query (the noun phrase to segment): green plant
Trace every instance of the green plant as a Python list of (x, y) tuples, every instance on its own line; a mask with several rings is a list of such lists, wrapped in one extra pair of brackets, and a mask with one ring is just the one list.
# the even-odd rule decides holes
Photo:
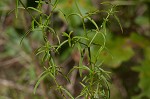
[[(43, 45), (36, 50), (36, 55), (40, 58), (41, 64), (44, 68), (45, 69), (43, 73), (41, 74), (39, 79), (36, 84), (34, 89), (34, 93), (35, 93), (37, 88), (40, 83), (40, 81), (46, 78), (46, 77), (50, 77), (54, 83), (56, 87), (55, 89), (65, 98), (69, 97), (72, 99), (74, 99), (74, 96), (62, 85), (57, 81), (57, 77), (58, 75), (62, 75), (67, 81), (71, 83), (70, 79), (69, 78), (70, 73), (76, 69), (80, 71), (79, 72), (81, 79), (80, 85), (81, 84), (83, 88), (80, 93), (76, 98), (83, 97), (86, 99), (109, 99), (110, 97), (109, 82), (110, 78), (109, 74), (110, 72), (104, 70), (102, 67), (103, 60), (100, 60), (100, 55), (102, 51), (108, 49), (106, 48), (107, 30), (107, 26), (106, 26), (109, 20), (110, 16), (114, 16), (115, 18), (118, 22), (121, 28), (121, 26), (119, 20), (115, 14), (116, 13), (115, 8), (116, 6), (109, 4), (109, 6), (110, 6), (108, 10), (97, 10), (83, 14), (78, 5), (76, 0), (74, 2), (78, 12), (67, 15), (60, 9), (56, 8), (59, 4), (59, 0), (49, 0), (48, 2), (42, 1), (44, 0), (35, 1), (38, 5), (37, 4), (37, 8), (31, 7), (26, 7), (22, 1), (20, 0), (16, 0), (16, 16), (17, 18), (18, 10), (19, 8), (23, 8), (24, 9), (29, 13), (33, 20), (32, 21), (31, 29), (27, 32), (25, 34), (23, 38), (26, 37), (30, 32), (37, 31), (37, 30), (42, 32), (43, 38)], [(74, 32), (72, 28), (69, 29), (69, 33), (64, 31), (63, 30), (62, 35), (57, 33), (57, 32), (53, 27), (52, 25), (53, 23), (51, 19), (55, 11), (58, 11), (64, 15), (65, 21), (67, 21), (68, 23), (68, 19), (73, 17), (74, 16), (78, 16), (81, 20), (83, 27), (83, 33), (78, 34)], [(55, 55), (59, 55), (60, 51), (60, 49), (66, 44), (74, 50), (76, 49), (79, 53), (79, 59), (76, 66), (75, 66), (71, 69), (67, 75), (66, 75), (62, 72), (62, 68), (57, 64)], [(102, 23), (100, 26), (92, 19), (92, 16), (101, 12), (105, 12), (107, 14)], [(52, 7), (50, 12), (49, 15), (46, 14), (42, 12), (42, 8), (43, 4), (46, 4)], [(85, 21), (89, 21), (94, 27), (94, 28), (89, 30), (86, 26), (86, 25)], [(48, 37), (48, 33), (54, 37), (52, 39), (58, 40), (54, 42), (56, 43), (51, 42)], [(32, 10), (38, 13), (37, 15), (31, 15), (33, 14), (29, 11)], [(61, 40), (62, 36), (68, 38), (64, 40)], [(87, 56), (87, 63), (84, 63), (84, 61)], [(19, 7), (19, 2), (23, 6), (24, 7)], [(88, 72), (85, 76), (84, 71)], [(103, 39), (100, 41), (99, 43), (99, 39)], [(107, 4), (109, 3), (105, 3), (103, 4)], [(22, 42), (23, 39), (20, 41)]]
[[(134, 71), (139, 72), (139, 81), (138, 85), (141, 90), (141, 93), (139, 95), (131, 97), (133, 98), (131, 99), (140, 99), (144, 98), (146, 99), (150, 98), (149, 92), (150, 94), (150, 89), (149, 82), (150, 84), (150, 79), (148, 79), (150, 76), (150, 72), (149, 74), (150, 66), (149, 68), (150, 62), (150, 55), (149, 57), (150, 53), (150, 47), (146, 45), (149, 45), (150, 43), (147, 39), (143, 39), (142, 37), (136, 37), (139, 39), (137, 40), (142, 39), (144, 43), (143, 45), (142, 43), (142, 46), (144, 50), (143, 49), (144, 55), (144, 57), (142, 61), (141, 60), (139, 65), (132, 68)], [(141, 46), (140, 44), (141, 42), (136, 41), (136, 39), (134, 40)]]

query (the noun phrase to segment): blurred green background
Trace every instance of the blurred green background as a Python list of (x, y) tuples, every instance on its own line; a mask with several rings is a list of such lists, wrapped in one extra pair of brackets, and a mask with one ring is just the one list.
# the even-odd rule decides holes
[[(111, 87), (111, 99), (150, 99), (150, 1), (148, 0), (116, 0), (110, 0), (110, 2), (114, 4), (119, 5), (116, 10), (118, 11), (117, 16), (119, 17), (123, 30), (123, 34), (116, 20), (112, 17), (107, 25), (108, 32), (106, 45), (108, 49), (109, 54), (104, 51), (101, 55), (101, 60), (105, 60), (103, 64), (105, 68), (112, 72), (111, 75), (112, 79), (110, 89)], [(49, 90), (51, 82), (49, 78), (44, 80), (41, 85), (38, 89), (36, 94), (33, 94), (33, 89), (38, 77), (43, 70), (43, 67), (39, 65), (39, 59), (36, 59), (35, 54), (35, 49), (39, 47), (43, 44), (43, 40), (41, 31), (37, 31), (29, 33), (24, 39), (22, 44), (20, 46), (20, 42), (25, 33), (31, 28), (31, 23), (32, 19), (30, 15), (23, 9), (19, 9), (18, 18), (15, 17), (14, 9), (15, 7), (15, 0), (0, 0), (0, 99), (61, 99), (57, 92), (53, 90)], [(82, 22), (78, 17), (74, 16), (69, 19), (69, 25), (66, 23), (62, 13), (59, 12), (60, 9), (66, 15), (77, 12), (77, 10), (74, 4), (73, 0), (60, 0), (57, 10), (55, 11), (52, 19), (51, 19), (53, 27), (60, 35), (62, 31), (67, 31), (71, 29), (75, 31), (76, 35), (79, 35), (83, 32), (82, 27)], [(76, 55), (69, 46), (63, 46), (60, 55), (56, 59), (58, 62), (58, 64), (65, 65), (66, 70), (72, 68), (68, 66), (73, 66), (76, 61)], [(100, 3), (106, 0), (78, 0), (79, 7), (83, 14), (84, 13), (98, 9), (107, 9), (107, 6), (101, 5)], [(101, 25), (105, 14), (98, 14), (93, 16), (93, 18), (97, 24)], [(32, 0), (22, 0), (27, 7), (35, 7), (38, 5)], [(46, 3), (43, 7), (43, 12), (48, 15), (50, 7)], [(93, 27), (90, 22), (86, 21), (86, 27), (91, 30)], [(78, 94), (78, 84), (75, 84), (76, 88), (75, 89), (74, 95)], [(96, 36), (96, 42), (101, 42), (100, 36)], [(55, 40), (51, 40), (52, 36), (50, 33), (50, 40), (54, 43), (56, 43)], [(31, 11), (32, 15), (38, 15), (38, 13)], [(67, 86), (67, 83), (63, 82), (62, 83)], [(62, 40), (66, 38), (61, 38)], [(61, 78), (59, 78), (61, 82)]]

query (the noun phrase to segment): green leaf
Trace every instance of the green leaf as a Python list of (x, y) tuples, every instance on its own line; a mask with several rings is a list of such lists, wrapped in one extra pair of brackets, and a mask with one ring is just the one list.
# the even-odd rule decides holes
[(64, 91), (71, 99), (75, 99), (73, 97), (68, 90), (67, 90), (61, 86), (60, 85), (60, 89)]
[(65, 36), (69, 38), (69, 35), (65, 32), (63, 32), (63, 36)]
[(23, 41), (23, 40), (33, 29), (32, 28), (28, 30), (23, 36), (20, 42), (21, 45)]
[(150, 76), (150, 71), (149, 73), (150, 67), (150, 60), (144, 60), (141, 64), (140, 66), (136, 66), (132, 69), (140, 73), (139, 77), (140, 79), (139, 83), (139, 87), (142, 89), (142, 93), (139, 95), (146, 96), (149, 98), (150, 98), (150, 93), (149, 95), (150, 91), (150, 85), (149, 87), (150, 82), (150, 78), (149, 80)]
[(75, 36), (71, 39), (81, 39), (90, 40), (88, 38), (80, 36)]
[(69, 74), (75, 69), (84, 70), (91, 71), (90, 68), (86, 67), (88, 66), (81, 65), (83, 66), (75, 66), (70, 70), (68, 74)]
[(118, 23), (121, 29), (121, 30), (123, 34), (123, 29), (119, 19), (115, 14), (114, 16)]
[[(134, 54), (134, 52), (130, 45), (128, 45), (126, 41), (128, 40), (126, 38), (116, 37), (116, 38), (112, 40), (112, 38), (108, 43), (107, 41), (107, 46), (105, 46), (109, 49), (112, 49), (108, 51), (110, 52), (108, 52), (106, 50), (101, 52), (101, 57), (98, 57), (102, 60), (104, 60), (104, 64), (105, 64), (110, 67), (114, 68), (118, 68), (116, 67), (120, 66), (121, 63), (129, 60)], [(112, 54), (110, 55), (109, 53), (110, 53)]]
[(144, 38), (144, 37), (137, 33), (133, 33), (135, 32), (131, 33), (130, 40), (131, 38), (132, 42), (139, 46), (143, 48), (145, 48), (150, 45), (149, 39)]
[(86, 18), (88, 19), (92, 22), (95, 27), (96, 27), (97, 31), (99, 31), (99, 28), (95, 21), (89, 17)]
[(68, 40), (63, 41), (57, 48), (56, 51), (58, 51), (60, 47), (64, 45), (64, 44), (68, 42)]
[(32, 29), (35, 29), (35, 25), (33, 24), (35, 24), (34, 21), (35, 20), (32, 20), (32, 24), (31, 25)]
[[(67, 19), (69, 23), (71, 26), (72, 27), (76, 27), (82, 23), (81, 16), (79, 13), (77, 16), (77, 12), (78, 14), (79, 12), (76, 6), (75, 1), (76, 0), (73, 0), (69, 2), (67, 1), (69, 0), (60, 0), (58, 6), (59, 10), (60, 8), (62, 13), (63, 12), (64, 13), (59, 15), (61, 16), (59, 17), (64, 18), (64, 15), (69, 16)], [(78, 6), (80, 10), (80, 11), (84, 17), (85, 14), (86, 16), (86, 12), (90, 11), (94, 11), (96, 9), (94, 5), (93, 7), (92, 4), (91, 0), (85, 0), (87, 1), (79, 0), (77, 1), (78, 5)], [(78, 17), (79, 16), (81, 17)]]
[(149, 17), (143, 16), (138, 16), (137, 18), (136, 16), (135, 23), (142, 26), (143, 25), (149, 25)]
[(26, 9), (31, 9), (35, 11), (41, 13), (39, 14), (43, 13), (39, 10), (33, 7), (29, 7)]
[(16, 4), (15, 13), (16, 19), (18, 16), (18, 10), (19, 0), (16, 0)]
[(50, 73), (47, 72), (43, 72), (43, 76), (42, 74), (41, 76), (38, 80), (34, 88), (34, 95), (36, 92), (37, 88), (41, 81), (42, 80)]

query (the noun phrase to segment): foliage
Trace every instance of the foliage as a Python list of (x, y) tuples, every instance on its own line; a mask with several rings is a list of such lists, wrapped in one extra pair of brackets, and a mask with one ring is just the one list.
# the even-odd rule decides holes
[(150, 62), (150, 56), (149, 58), (150, 52), (150, 48), (148, 47), (145, 48), (145, 54), (144, 52), (145, 58), (145, 60), (141, 62), (141, 65), (139, 66), (134, 67), (133, 70), (138, 71), (136, 72), (140, 72), (139, 77), (140, 78), (139, 87), (141, 88), (142, 92), (141, 94), (136, 97), (132, 98), (135, 99), (142, 99), (140, 98), (145, 97), (150, 98), (150, 94), (149, 96), (150, 91), (149, 82), (150, 84), (150, 79), (148, 79), (150, 76), (150, 72), (149, 74), (150, 66), (149, 68)]
[[(43, 0), (39, 1), (23, 0), (15, 2), (8, 0), (1, 0), (0, 3), (0, 73), (0, 88), (4, 90), (0, 90), (0, 98), (9, 98), (20, 99), (25, 98), (42, 99), (47, 97), (51, 99), (72, 98), (77, 97), (81, 98), (90, 96), (95, 97), (106, 98), (110, 91), (110, 99), (149, 99), (149, 64), (149, 49), (150, 42), (149, 40), (150, 36), (149, 31), (149, 0), (123, 1), (115, 1), (109, 0), (110, 3), (120, 5), (119, 7), (113, 7), (114, 11), (107, 20), (104, 20), (112, 7), (104, 0), (77, 0), (77, 4), (72, 0), (58, 0), (56, 8), (55, 5), (55, 0)], [(122, 24), (123, 33), (122, 34), (118, 25)], [(119, 17), (121, 23), (118, 24), (118, 19), (115, 15)], [(35, 88), (34, 91), (37, 94), (33, 94), (33, 87)], [(109, 90), (107, 90), (107, 82), (109, 86)], [(104, 1), (106, 2), (103, 4), (98, 3)], [(5, 78), (7, 83), (2, 84), (5, 80)], [(112, 84), (109, 84), (111, 78)], [(111, 74), (106, 70), (111, 71)], [(105, 27), (104, 25), (105, 21), (106, 21)], [(17, 87), (18, 85), (22, 87)]]
[[(110, 97), (109, 84), (108, 79), (110, 79), (109, 74), (110, 73), (106, 71), (101, 68), (102, 61), (99, 61), (100, 53), (105, 49), (106, 37), (107, 34), (106, 25), (109, 20), (110, 15), (111, 16), (115, 16), (116, 19), (119, 23), (119, 21), (115, 14), (115, 6), (110, 4), (110, 8), (108, 10), (104, 10), (102, 11), (107, 13), (107, 15), (104, 19), (102, 24), (99, 27), (97, 24), (92, 18), (91, 16), (100, 12), (99, 10), (92, 12), (85, 13), (83, 9), (84, 8), (80, 8), (76, 1), (72, 1), (73, 7), (72, 6), (69, 12), (67, 8), (67, 13), (62, 12), (65, 10), (61, 9), (60, 10), (63, 14), (66, 20), (69, 21), (68, 18), (74, 18), (74, 16), (78, 16), (81, 20), (83, 26), (83, 30), (84, 32), (79, 35), (76, 35), (72, 29), (73, 28), (71, 28), (69, 33), (65, 32), (62, 33), (62, 36), (66, 37), (67, 39), (63, 41), (60, 41), (60, 37), (53, 27), (49, 25), (52, 24), (51, 20), (50, 20), (53, 14), (53, 13), (59, 4), (59, 1), (57, 0), (51, 2), (47, 2), (52, 8), (51, 12), (48, 16), (42, 12), (42, 5), (46, 3), (41, 0), (37, 1), (38, 5), (37, 8), (32, 7), (28, 7), (26, 8), (21, 0), (16, 0), (16, 4), (17, 8), (16, 11), (16, 16), (18, 12), (18, 3), (19, 1), (24, 8), (32, 17), (33, 18), (31, 31), (37, 31), (34, 29), (38, 27), (40, 31), (42, 31), (43, 38), (44, 40), (44, 44), (40, 47), (37, 49), (36, 54), (42, 57), (41, 61), (45, 69), (45, 70), (41, 75), (35, 86), (34, 90), (34, 94), (41, 80), (48, 76), (53, 80), (56, 86), (57, 90), (61, 93), (63, 97), (67, 97), (64, 95), (67, 94), (70, 98), (74, 99), (72, 95), (61, 85), (59, 83), (56, 79), (56, 75), (60, 74), (69, 81), (68, 77), (64, 76), (63, 72), (61, 71), (61, 67), (58, 66), (55, 61), (54, 54), (59, 54), (59, 51), (62, 46), (67, 43), (69, 47), (73, 47), (73, 50), (77, 48), (80, 54), (79, 57), (79, 61), (78, 66), (75, 66), (70, 70), (69, 75), (74, 69), (78, 69), (82, 80), (80, 83), (81, 84), (83, 88), (80, 94), (76, 98), (83, 96), (87, 99), (90, 98), (102, 98), (107, 99)], [(48, 32), (49, 31), (53, 34), (53, 39), (57, 39), (57, 44), (52, 44), (48, 39), (46, 32)], [(85, 20), (87, 20), (91, 22), (95, 28), (87, 31), (86, 27)], [(39, 14), (36, 16), (31, 15), (29, 9), (33, 10)], [(88, 58), (88, 64), (83, 64), (83, 60), (85, 57), (86, 54)], [(98, 35), (101, 35), (103, 40), (100, 42), (96, 41)], [(77, 24), (72, 22), (77, 22), (78, 19), (70, 21), (73, 27)], [(88, 72), (88, 74), (84, 76), (81, 76), (84, 74), (82, 74), (84, 70)], [(98, 54), (93, 54), (92, 52), (93, 48), (97, 53)], [(39, 17), (39, 21), (35, 20), (38, 15)], [(99, 49), (94, 49), (94, 45)], [(28, 31), (25, 35), (25, 36), (28, 35)], [(34, 25), (36, 22), (37, 26)], [(62, 3), (62, 5), (66, 5), (64, 4)], [(75, 9), (76, 6), (76, 11)], [(49, 64), (44, 64), (47, 63)]]

